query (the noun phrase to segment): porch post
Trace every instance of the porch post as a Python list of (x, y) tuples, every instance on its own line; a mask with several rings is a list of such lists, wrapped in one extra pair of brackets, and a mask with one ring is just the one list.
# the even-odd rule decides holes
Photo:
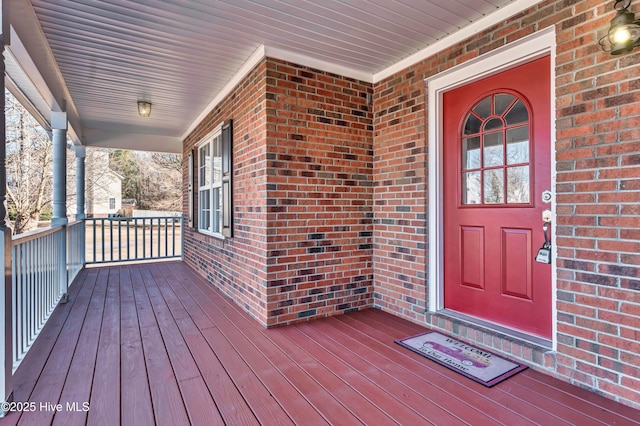
[(66, 204), (66, 171), (67, 123), (67, 116), (66, 112), (51, 111), (51, 123), (53, 138), (53, 213), (51, 223), (52, 227), (59, 226), (63, 226), (63, 232), (59, 242), (59, 271), (60, 289), (62, 296), (62, 301), (65, 302), (67, 298), (68, 281), (67, 270), (67, 244), (66, 227), (67, 223)]
[(85, 168), (86, 148), (83, 146), (75, 146), (74, 149), (76, 157), (76, 191), (77, 195), (76, 197), (77, 203), (76, 216), (76, 220), (82, 220), (86, 218), (85, 213)]
[(51, 111), (51, 120), (53, 139), (53, 204), (52, 226), (67, 225), (66, 204), (66, 158), (67, 116), (66, 112)]
[[(0, 402), (12, 401), (13, 385), (13, 343), (12, 310), (13, 305), (12, 296), (12, 231), (6, 220), (6, 145), (5, 112), (4, 78), (0, 78), (0, 87), (2, 94), (0, 102), (0, 114), (2, 126), (0, 126), (0, 253), (4, 274), (4, 289), (0, 293), (0, 394)], [(4, 47), (9, 43), (8, 6), (9, 0), (0, 0), (0, 75), (5, 76)], [(0, 417), (4, 417), (5, 413), (3, 407), (0, 411)]]
[[(83, 146), (75, 146), (74, 149), (76, 157), (76, 200), (77, 204), (76, 213), (76, 220), (80, 220), (84, 221), (86, 217), (85, 210), (85, 168), (86, 148)], [(85, 247), (86, 239), (85, 225), (81, 225), (81, 239), (82, 243), (80, 249), (80, 261), (82, 265), (85, 265), (86, 261)]]

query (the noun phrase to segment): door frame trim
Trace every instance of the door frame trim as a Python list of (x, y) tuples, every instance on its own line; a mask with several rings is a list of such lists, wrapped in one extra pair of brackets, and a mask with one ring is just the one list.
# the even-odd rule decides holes
[(429, 245), (428, 264), (429, 279), (427, 311), (433, 313), (444, 309), (444, 245), (443, 236), (444, 232), (443, 221), (444, 217), (443, 196), (443, 93), (486, 77), (547, 55), (550, 55), (551, 91), (550, 120), (551, 186), (552, 198), (551, 209), (554, 213), (552, 224), (552, 245), (553, 249), (551, 282), (552, 288), (552, 349), (557, 350), (557, 324), (556, 291), (557, 287), (555, 197), (556, 178), (555, 157), (555, 62), (556, 40), (555, 27), (551, 26), (542, 30), (456, 66), (425, 80), (428, 106), (428, 212)]

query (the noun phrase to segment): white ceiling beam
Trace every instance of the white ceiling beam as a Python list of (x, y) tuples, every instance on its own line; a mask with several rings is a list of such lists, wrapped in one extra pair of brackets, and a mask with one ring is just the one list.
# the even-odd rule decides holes
[(87, 141), (86, 146), (116, 149), (158, 152), (175, 153), (182, 153), (182, 139), (178, 137), (163, 136), (155, 134), (135, 133), (125, 130), (111, 130), (88, 128), (84, 128), (84, 134)]

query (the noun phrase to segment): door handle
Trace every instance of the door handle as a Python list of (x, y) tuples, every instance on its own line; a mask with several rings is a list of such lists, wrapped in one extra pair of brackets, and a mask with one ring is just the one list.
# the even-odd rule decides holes
[(545, 209), (542, 213), (542, 220), (544, 223), (548, 223), (552, 222), (552, 217), (553, 215), (551, 210), (549, 209)]

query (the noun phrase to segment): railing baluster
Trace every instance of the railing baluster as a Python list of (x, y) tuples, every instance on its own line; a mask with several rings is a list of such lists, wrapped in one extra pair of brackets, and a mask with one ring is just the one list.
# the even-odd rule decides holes
[(42, 326), (43, 321), (42, 319), (48, 307), (46, 298), (46, 294), (43, 290), (42, 286), (44, 274), (44, 266), (41, 261), (38, 260), (42, 258), (43, 251), (41, 247), (44, 242), (41, 240), (34, 240), (34, 266), (35, 270), (33, 275), (34, 277), (34, 293), (38, 302), (38, 306), (34, 316), (34, 324), (35, 326), (33, 332), (34, 340), (38, 329)]
[(44, 321), (43, 317), (45, 316), (48, 309), (48, 304), (46, 298), (46, 293), (42, 291), (42, 286), (44, 267), (40, 259), (43, 253), (42, 247), (45, 242), (39, 239), (34, 241), (34, 286), (33, 290), (38, 302), (38, 308), (35, 313), (34, 318), (34, 325), (35, 325), (32, 338), (34, 339), (38, 329), (41, 327)]
[[(19, 354), (21, 343), (22, 330), (21, 332), (22, 323), (19, 319), (21, 314), (20, 310), (21, 298), (19, 291), (21, 279), (21, 275), (17, 273), (12, 276), (13, 296), (13, 331), (14, 329), (13, 338), (13, 360), (19, 359)], [(21, 248), (19, 247), (12, 247), (12, 271), (20, 271), (19, 266), (21, 266)]]
[[(33, 318), (37, 325), (32, 332), (32, 337), (36, 334), (39, 327), (46, 319), (50, 307), (52, 295), (51, 288), (52, 284), (50, 275), (48, 271), (51, 266), (51, 260), (48, 256), (52, 253), (51, 243), (53, 236), (49, 234), (41, 238), (35, 239), (29, 242), (32, 256), (30, 262), (33, 268), (31, 274), (37, 284), (37, 288), (35, 289), (38, 306), (33, 314)], [(45, 258), (45, 262), (40, 261)]]
[(175, 256), (176, 246), (176, 225), (175, 218), (172, 222), (172, 249), (171, 256)]
[(108, 221), (109, 225), (109, 233), (110, 241), (109, 239), (110, 245), (110, 255), (109, 260), (112, 261), (114, 260), (113, 248), (113, 221)]
[(24, 252), (25, 256), (25, 263), (24, 280), (22, 289), (23, 293), (22, 316), (22, 321), (24, 325), (23, 334), (23, 349), (26, 344), (27, 337), (30, 332), (28, 305), (29, 291), (30, 280), (29, 279), (30, 260), (29, 251), (29, 245), (30, 244), (26, 243)]
[(102, 237), (101, 242), (102, 252), (102, 256), (101, 260), (103, 263), (106, 259), (105, 258), (105, 242), (104, 244), (105, 239), (104, 220), (105, 219), (101, 219), (101, 231)]
[(158, 250), (157, 255), (160, 257), (166, 256), (166, 251), (164, 254), (163, 251), (163, 236), (165, 227), (164, 223), (165, 219), (158, 219), (158, 223), (157, 240), (158, 241), (157, 246)]
[[(26, 298), (27, 302), (31, 302), (33, 295), (33, 270), (34, 272), (33, 263), (33, 242), (29, 240), (28, 244), (28, 269), (27, 267), (28, 279), (27, 296)], [(27, 319), (26, 317), (27, 325), (27, 342), (30, 342), (30, 337), (33, 332), (33, 322), (34, 312), (36, 308), (33, 303), (27, 303)]]
[(45, 282), (46, 270), (47, 264), (40, 261), (47, 247), (47, 243), (51, 238), (50, 234), (44, 237), (45, 238), (32, 240), (32, 257), (34, 288), (33, 286), (34, 295), (38, 302), (37, 307), (33, 314), (34, 327), (30, 340), (35, 338), (38, 330), (46, 319), (50, 304), (48, 299), (49, 293)]
[(54, 257), (56, 252), (53, 246), (53, 239), (51, 235), (48, 235), (42, 238), (42, 246), (45, 253), (46, 265), (44, 269), (45, 274), (44, 283), (44, 291), (43, 291), (47, 305), (47, 309), (49, 309), (55, 296), (55, 281), (54, 277), (55, 265)]
[(137, 260), (140, 258), (139, 253), (138, 234), (138, 220), (137, 218), (133, 218), (134, 224), (134, 229), (135, 249), (135, 259)]
[(118, 237), (117, 241), (118, 255), (118, 260), (120, 261), (122, 260), (121, 241), (122, 240), (121, 233), (121, 220), (118, 219), (117, 222), (117, 229)]
[(24, 348), (26, 347), (26, 342), (28, 334), (28, 313), (27, 309), (28, 301), (28, 296), (29, 266), (29, 258), (28, 241), (24, 247), (23, 253), (24, 257), (24, 272), (22, 278), (21, 290), (22, 292), (22, 303), (21, 308), (23, 328), (22, 333), (22, 339), (21, 356), (24, 352)]
[(143, 233), (142, 237), (143, 249), (143, 258), (145, 258), (147, 257), (146, 246), (146, 218), (143, 218), (142, 221), (142, 227)]
[(130, 220), (128, 217), (126, 220), (126, 228), (127, 254), (127, 260), (131, 260), (130, 253)]
[(169, 219), (165, 217), (164, 220), (164, 253), (165, 257), (169, 257)]
[[(92, 234), (93, 236), (92, 241), (92, 245), (93, 263), (97, 263), (96, 255), (97, 257), (97, 237), (96, 232), (97, 234), (95, 219), (94, 221), (90, 221), (92, 222)], [(88, 219), (87, 222), (90, 222)]]
[(153, 250), (154, 246), (153, 237), (154, 236), (153, 231), (153, 218), (150, 218), (150, 230), (149, 228), (150, 241), (149, 245), (150, 249), (150, 257), (152, 258), (154, 257)]
[(43, 258), (48, 260), (44, 263), (40, 264), (37, 266), (39, 278), (38, 280), (40, 288), (38, 292), (40, 295), (39, 299), (41, 304), (37, 317), (39, 321), (39, 327), (43, 325), (51, 309), (53, 295), (51, 291), (52, 282), (50, 274), (48, 271), (52, 266), (51, 259), (47, 259), (50, 255), (53, 250), (50, 249), (50, 242), (53, 238), (53, 235), (48, 235), (41, 239), (34, 240), (34, 245), (36, 256), (39, 259)]

